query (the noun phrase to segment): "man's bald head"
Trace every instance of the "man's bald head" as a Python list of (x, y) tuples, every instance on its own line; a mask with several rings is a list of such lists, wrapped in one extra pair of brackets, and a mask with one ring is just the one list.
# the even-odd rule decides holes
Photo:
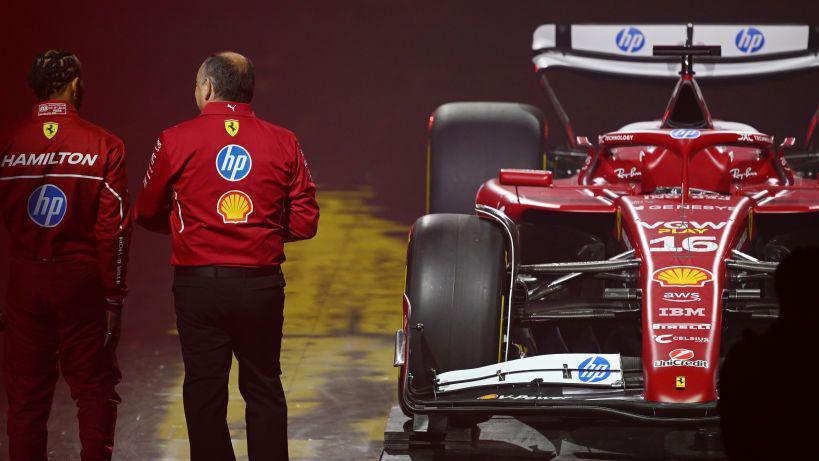
[(250, 60), (238, 53), (228, 51), (209, 56), (200, 67), (197, 77), (197, 86), (205, 85), (209, 80), (213, 93), (211, 101), (219, 100), (246, 103), (250, 103), (253, 97), (255, 78), (253, 65)]

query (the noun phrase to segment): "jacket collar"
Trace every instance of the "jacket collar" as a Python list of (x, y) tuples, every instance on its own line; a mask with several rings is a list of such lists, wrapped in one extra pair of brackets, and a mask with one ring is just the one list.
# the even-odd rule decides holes
[(200, 115), (225, 115), (248, 116), (255, 116), (254, 112), (250, 104), (233, 102), (209, 102), (203, 109)]
[(59, 100), (50, 100), (46, 101), (43, 101), (36, 104), (33, 109), (33, 117), (50, 116), (76, 116), (78, 113), (76, 108), (71, 104), (65, 101)]

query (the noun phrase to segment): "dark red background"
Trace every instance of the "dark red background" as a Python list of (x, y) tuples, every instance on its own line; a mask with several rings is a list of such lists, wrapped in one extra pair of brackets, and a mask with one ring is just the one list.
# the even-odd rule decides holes
[[(83, 115), (120, 135), (126, 141), (132, 184), (137, 185), (158, 131), (194, 115), (193, 82), (197, 67), (209, 53), (230, 48), (246, 54), (255, 61), (257, 71), (256, 112), (295, 131), (301, 137), (315, 176), (323, 188), (373, 187), (388, 214), (409, 223), (422, 212), (427, 117), (439, 104), (454, 100), (505, 100), (529, 102), (548, 109), (531, 67), (530, 39), (535, 26), (548, 22), (618, 21), (819, 22), (819, 2), (773, 2), (655, 1), (651, 2), (471, 1), (216, 1), (55, 1), (3, 2), (0, 27), (0, 55), (3, 60), (0, 126), (27, 114), (33, 99), (24, 83), (28, 66), (35, 53), (52, 46), (73, 51), (83, 60), (87, 91)], [(804, 136), (807, 120), (819, 102), (819, 73), (747, 79), (738, 83), (700, 82), (716, 117), (746, 121), (771, 134)], [(658, 117), (670, 92), (671, 82), (617, 80), (566, 73), (553, 76), (553, 84), (573, 118), (577, 133), (592, 135), (634, 120)], [(548, 111), (553, 133), (559, 130), (556, 119)]]
[[(441, 103), (457, 100), (502, 100), (532, 103), (545, 109), (556, 144), (563, 141), (557, 121), (547, 104), (532, 70), (530, 47), (532, 30), (541, 23), (602, 22), (770, 22), (819, 23), (819, 2), (735, 1), (556, 1), (552, 0), (480, 1), (449, 0), (267, 1), (41, 1), (0, 0), (0, 128), (28, 114), (34, 100), (24, 81), (32, 58), (47, 47), (73, 50), (83, 61), (87, 92), (83, 115), (115, 132), (126, 141), (132, 190), (135, 196), (151, 149), (160, 130), (197, 114), (193, 98), (194, 75), (203, 58), (216, 51), (236, 50), (254, 59), (257, 75), (255, 106), (258, 115), (294, 130), (300, 137), (321, 190), (371, 187), (384, 215), (408, 224), (423, 212), (424, 195), (426, 127), (429, 114)], [(715, 117), (746, 122), (774, 136), (796, 135), (801, 143), (809, 118), (819, 105), (819, 71), (730, 82), (700, 81)], [(592, 137), (632, 121), (659, 117), (674, 82), (615, 79), (561, 72), (551, 79), (573, 119), (576, 133)], [(157, 346), (149, 331), (165, 331), (172, 323), (173, 309), (167, 303), (170, 280), (168, 239), (138, 231), (135, 239), (130, 281), (132, 293), (124, 355)], [(5, 285), (7, 239), (0, 225), (0, 288)], [(173, 337), (163, 347), (176, 348)], [(0, 305), (6, 294), (0, 290)]]

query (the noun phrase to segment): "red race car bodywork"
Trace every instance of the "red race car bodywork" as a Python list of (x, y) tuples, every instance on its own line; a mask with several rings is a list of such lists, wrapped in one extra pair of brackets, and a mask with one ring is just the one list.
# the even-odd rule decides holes
[[(571, 141), (588, 156), (577, 174), (558, 179), (546, 170), (505, 169), (478, 188), (475, 214), (504, 229), (508, 276), (501, 326), (499, 364), (465, 370), (432, 370), (435, 397), (424, 397), (423, 389), (412, 387), (421, 369), (410, 364), (430, 346), (418, 338), (432, 328), (413, 319), (413, 311), (424, 299), (409, 288), (404, 299), (405, 326), (396, 339), (396, 365), (402, 365), (400, 399), (407, 413), (464, 412), (499, 414), (536, 413), (558, 408), (567, 413), (588, 410), (645, 421), (689, 422), (715, 418), (720, 362), (730, 342), (725, 337), (727, 318), (756, 319), (764, 327), (778, 315), (771, 280), (781, 254), (800, 245), (815, 243), (815, 239), (799, 240), (803, 230), (814, 236), (819, 229), (819, 183), (792, 171), (784, 153), (795, 144), (794, 137), (775, 145), (773, 137), (742, 124), (713, 120), (693, 75), (692, 56), (719, 56), (719, 47), (691, 46), (691, 29), (687, 46), (655, 47), (655, 55), (683, 57), (683, 70), (661, 120), (634, 124), (599, 137), (596, 147), (584, 137)], [(639, 342), (628, 352), (618, 350), (621, 376), (605, 391), (586, 395), (579, 391), (545, 394), (541, 387), (559, 382), (546, 376), (548, 368), (532, 369), (512, 364), (550, 347), (542, 338), (556, 321), (594, 321), (634, 315), (631, 328)], [(577, 366), (571, 365), (574, 356), (561, 355), (563, 376), (568, 384), (576, 371), (582, 380), (569, 383), (576, 387), (602, 381), (610, 370), (606, 344), (625, 344), (622, 331), (612, 329), (596, 351), (578, 350), (567, 339), (559, 352), (585, 352), (589, 357)], [(572, 262), (549, 260), (545, 247), (554, 255), (556, 234), (550, 232), (561, 227), (571, 228), (565, 235), (603, 229), (595, 235), (606, 242), (605, 256)], [(590, 284), (571, 292), (571, 282), (588, 273), (608, 281), (595, 286), (606, 294), (577, 308), (572, 298), (587, 296)], [(510, 381), (516, 372), (531, 377), (542, 371), (544, 379)], [(611, 300), (623, 301), (615, 312), (599, 308)], [(553, 303), (550, 296), (561, 291), (571, 294)], [(625, 356), (633, 356), (631, 372)], [(731, 326), (733, 336), (741, 327)]]

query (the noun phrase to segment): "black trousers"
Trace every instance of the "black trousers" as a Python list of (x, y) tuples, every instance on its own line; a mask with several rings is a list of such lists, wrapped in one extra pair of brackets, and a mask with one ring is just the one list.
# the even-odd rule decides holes
[(288, 459), (287, 438), (287, 409), (281, 380), (280, 355), (282, 335), (284, 299), (284, 279), (279, 270), (217, 267), (201, 268), (187, 268), (177, 267), (173, 287), (177, 320), (185, 369), (183, 396), (192, 461), (234, 461), (235, 457), (226, 420), (228, 399), (228, 381), (233, 355), (237, 358), (239, 365), (239, 387), (246, 404), (246, 420), (249, 457), (250, 461), (279, 461)]

